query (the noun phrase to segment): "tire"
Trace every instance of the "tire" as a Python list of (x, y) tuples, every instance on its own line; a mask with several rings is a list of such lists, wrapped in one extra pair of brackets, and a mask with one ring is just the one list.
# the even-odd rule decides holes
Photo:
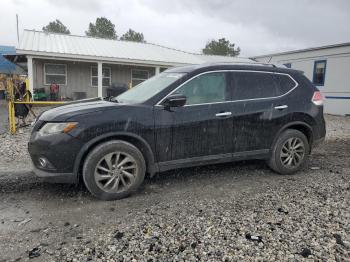
[(112, 140), (99, 145), (92, 150), (88, 155), (84, 163), (83, 170), (83, 180), (88, 190), (96, 197), (102, 200), (115, 200), (125, 198), (138, 189), (144, 179), (146, 170), (146, 166), (144, 158), (141, 152), (133, 145), (127, 142), (118, 140)]
[(283, 175), (292, 174), (300, 170), (304, 166), (308, 159), (310, 151), (310, 148), (307, 137), (301, 132), (297, 130), (292, 129), (288, 129), (281, 134), (278, 138), (273, 147), (271, 157), (268, 162), (269, 167), (276, 172)]

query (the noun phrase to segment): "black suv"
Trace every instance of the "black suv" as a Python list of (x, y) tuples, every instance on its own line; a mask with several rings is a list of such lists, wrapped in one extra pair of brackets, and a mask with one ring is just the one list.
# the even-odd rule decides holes
[(146, 173), (152, 175), (159, 172), (171, 169), (248, 159), (264, 159), (273, 170), (281, 174), (290, 174), (299, 170), (306, 161), (313, 147), (325, 138), (325, 126), (322, 97), (319, 91), (300, 71), (268, 65), (256, 64), (239, 64), (209, 64), (174, 68), (166, 71), (144, 82), (109, 101), (98, 99), (94, 101), (69, 104), (46, 111), (36, 120), (29, 143), (29, 150), (36, 174), (51, 181), (77, 183), (82, 179), (90, 192), (98, 198), (106, 200), (119, 199), (125, 197), (138, 188), (143, 181)]

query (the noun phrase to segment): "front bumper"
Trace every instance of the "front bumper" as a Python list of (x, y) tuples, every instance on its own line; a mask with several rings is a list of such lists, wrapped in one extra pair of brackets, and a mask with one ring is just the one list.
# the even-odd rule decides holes
[[(34, 166), (34, 172), (37, 176), (45, 178), (45, 180), (51, 182), (74, 183), (78, 180), (77, 176), (74, 172), (74, 168), (76, 157), (83, 146), (83, 142), (76, 138), (64, 133), (45, 136), (38, 136), (36, 132), (33, 132), (30, 140), (28, 144), (28, 150)], [(45, 167), (40, 164), (40, 159), (45, 158), (50, 165)]]
[(72, 173), (55, 173), (49, 172), (39, 169), (34, 166), (33, 167), (33, 171), (35, 175), (41, 178), (46, 182), (53, 183), (64, 183), (73, 184), (77, 183), (77, 177)]

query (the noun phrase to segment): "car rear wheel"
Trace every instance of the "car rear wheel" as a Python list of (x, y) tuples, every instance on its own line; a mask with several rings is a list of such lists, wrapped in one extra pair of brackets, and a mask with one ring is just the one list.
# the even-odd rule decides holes
[(271, 158), (268, 162), (269, 167), (280, 174), (291, 174), (296, 172), (302, 168), (307, 161), (309, 155), (310, 149), (308, 141), (305, 135), (301, 132), (293, 129), (289, 129), (284, 131), (277, 140), (272, 150)]
[(85, 161), (83, 169), (83, 179), (86, 186), (93, 195), (102, 200), (114, 200), (123, 198), (128, 196), (140, 186), (144, 179), (146, 168), (145, 161), (141, 152), (136, 147), (129, 143), (122, 141), (116, 140), (114, 141), (110, 141), (99, 145), (91, 151)]

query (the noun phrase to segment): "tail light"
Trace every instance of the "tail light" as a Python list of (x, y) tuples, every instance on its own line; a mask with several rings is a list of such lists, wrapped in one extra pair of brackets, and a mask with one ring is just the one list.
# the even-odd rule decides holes
[(321, 106), (319, 105), (323, 105), (323, 97), (320, 91), (315, 91), (312, 98), (312, 102), (316, 105)]

